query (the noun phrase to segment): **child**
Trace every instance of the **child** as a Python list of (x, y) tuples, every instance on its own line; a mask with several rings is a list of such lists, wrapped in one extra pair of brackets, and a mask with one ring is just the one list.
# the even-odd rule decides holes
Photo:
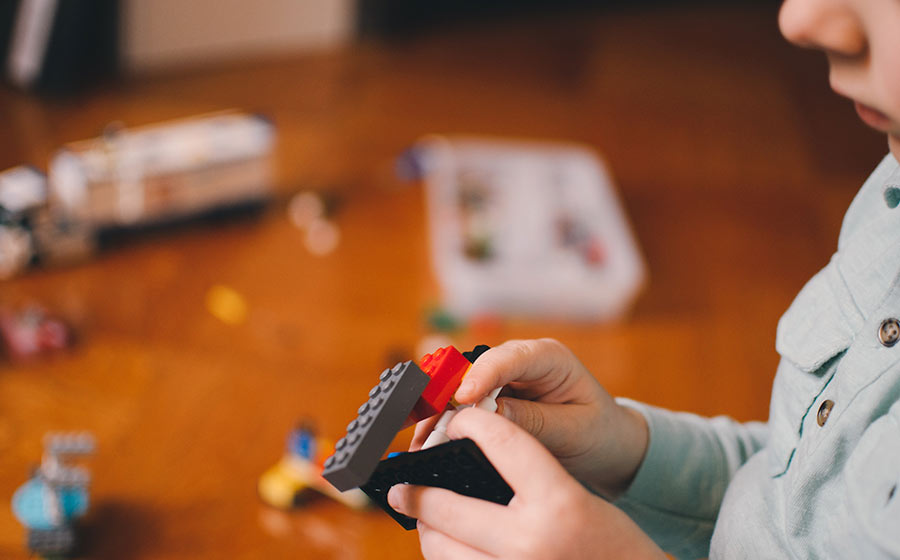
[[(517, 493), (506, 507), (433, 488), (394, 486), (388, 500), (397, 509), (418, 518), (421, 548), (426, 558), (481, 559), (664, 558), (663, 549), (680, 558), (900, 558), (900, 344), (900, 241), (900, 0), (786, 0), (778, 20), (783, 33), (792, 43), (821, 50), (828, 56), (832, 89), (852, 100), (862, 121), (887, 134), (890, 151), (861, 189), (846, 214), (834, 258), (802, 290), (779, 323), (775, 346), (782, 357), (774, 382), (768, 423), (739, 424), (726, 418), (707, 419), (611, 398), (568, 350), (553, 340), (513, 341), (489, 350), (475, 363), (455, 397), (462, 403), (475, 403), (495, 387), (507, 386), (512, 397), (500, 398), (500, 415), (470, 408), (456, 415), (447, 432), (453, 438), (471, 437), (477, 443)], [(418, 426), (412, 447), (420, 446), (432, 423)]]

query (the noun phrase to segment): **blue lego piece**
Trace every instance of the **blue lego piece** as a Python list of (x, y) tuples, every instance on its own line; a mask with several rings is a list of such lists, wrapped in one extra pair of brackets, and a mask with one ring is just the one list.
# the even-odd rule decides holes
[[(15, 516), (24, 526), (34, 530), (49, 530), (57, 527), (81, 516), (87, 511), (89, 504), (89, 494), (84, 488), (51, 488), (37, 475), (23, 485), (14, 493), (12, 501), (12, 509)], [(53, 505), (49, 503), (54, 492), (59, 505), (60, 520), (52, 520)]]
[(95, 445), (93, 437), (86, 433), (48, 434), (44, 440), (44, 455), (41, 466), (33, 472), (32, 477), (13, 494), (12, 509), (15, 516), (27, 529), (27, 547), (32, 554), (48, 557), (67, 556), (76, 547), (75, 521), (86, 513), (89, 506), (88, 486), (90, 479), (89, 473), (81, 467), (67, 465), (66, 459), (73, 456), (81, 456), (93, 453)]
[(287, 446), (289, 453), (309, 461), (313, 461), (316, 454), (316, 440), (315, 433), (310, 429), (305, 426), (300, 426), (289, 433)]

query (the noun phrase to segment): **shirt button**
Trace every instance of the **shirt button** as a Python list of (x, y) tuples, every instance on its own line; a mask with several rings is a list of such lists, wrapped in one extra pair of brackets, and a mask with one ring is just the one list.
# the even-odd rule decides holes
[(834, 404), (833, 400), (825, 400), (821, 405), (817, 413), (817, 422), (820, 427), (824, 426), (827, 421)]
[(893, 347), (900, 339), (900, 321), (894, 318), (883, 320), (879, 329), (878, 336), (879, 340), (884, 347)]

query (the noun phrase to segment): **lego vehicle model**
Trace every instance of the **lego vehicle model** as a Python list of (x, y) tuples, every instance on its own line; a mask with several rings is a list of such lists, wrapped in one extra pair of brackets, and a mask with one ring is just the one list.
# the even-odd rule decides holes
[(14, 275), (29, 265), (77, 261), (124, 235), (195, 221), (229, 216), (263, 208), (272, 197), (272, 157), (276, 136), (274, 124), (262, 116), (233, 111), (228, 111), (134, 128), (109, 125), (101, 137), (65, 144), (51, 159), (47, 177), (32, 167), (22, 166), (0, 173), (0, 280)]
[(360, 489), (353, 489), (343, 492), (338, 491), (322, 477), (322, 465), (332, 447), (331, 442), (317, 436), (316, 432), (310, 422), (302, 422), (288, 434), (285, 454), (280, 461), (266, 471), (259, 479), (258, 490), (261, 499), (268, 504), (279, 509), (287, 509), (298, 506), (306, 500), (311, 490), (332, 498), (354, 509), (361, 509), (369, 506), (369, 499)]
[(100, 137), (64, 145), (51, 160), (49, 168), (50, 204), (57, 214), (68, 220), (83, 224), (92, 232), (145, 227), (200, 217), (208, 213), (241, 206), (262, 204), (269, 197), (272, 180), (271, 155), (275, 140), (274, 126), (269, 120), (258, 115), (229, 111), (130, 129), (112, 125)]
[(90, 482), (90, 475), (84, 468), (66, 464), (66, 459), (92, 454), (95, 448), (94, 438), (88, 433), (72, 434), (48, 434), (44, 441), (44, 453), (41, 465), (32, 473), (31, 478), (16, 491), (12, 499), (12, 509), (15, 516), (27, 528), (27, 546), (30, 553), (45, 557), (57, 557), (71, 554), (76, 546), (75, 522), (86, 513), (89, 503), (88, 487)]

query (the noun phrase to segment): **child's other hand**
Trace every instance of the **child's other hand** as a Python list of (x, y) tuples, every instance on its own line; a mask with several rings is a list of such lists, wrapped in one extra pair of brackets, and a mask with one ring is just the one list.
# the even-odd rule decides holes
[(493, 558), (523, 560), (534, 559), (545, 560), (591, 558), (664, 558), (663, 554), (646, 535), (620, 510), (590, 493), (568, 474), (543, 446), (527, 433), (499, 415), (476, 409), (465, 409), (455, 416), (448, 426), (448, 435), (453, 439), (468, 437), (474, 440), (516, 493), (507, 507), (437, 488), (401, 485), (393, 486), (388, 495), (389, 502), (396, 510), (417, 518), (421, 550), (427, 560)]
[[(498, 413), (511, 420), (536, 437), (574, 477), (606, 497), (615, 497), (628, 487), (642, 460), (648, 443), (647, 425), (640, 413), (618, 405), (567, 347), (552, 339), (509, 341), (482, 354), (471, 368), (456, 394), (459, 403), (475, 404), (496, 387), (506, 387), (498, 400)], [(433, 428), (436, 418), (431, 418), (418, 425), (410, 449), (417, 450)]]

